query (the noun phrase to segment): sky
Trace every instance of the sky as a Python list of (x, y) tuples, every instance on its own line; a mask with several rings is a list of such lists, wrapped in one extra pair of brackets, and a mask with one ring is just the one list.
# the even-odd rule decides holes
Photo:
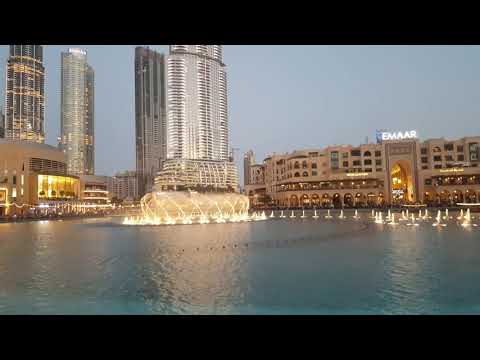
[[(257, 162), (261, 162), (268, 154), (289, 152), (304, 148), (315, 148), (338, 144), (358, 144), (375, 141), (376, 128), (394, 131), (416, 130), (421, 139), (444, 137), (451, 139), (480, 134), (480, 46), (261, 46), (226, 46), (224, 48), (224, 61), (227, 66), (230, 133), (231, 146), (238, 149), (235, 154), (240, 174), (243, 153), (251, 148), (255, 153)], [(71, 47), (81, 47), (87, 51), (88, 61), (95, 71), (95, 143), (96, 175), (112, 175), (116, 172), (135, 168), (134, 67), (134, 46), (91, 46), (79, 45), (59, 46), (47, 45), (44, 50), (46, 74), (46, 143), (56, 146), (60, 130), (60, 53)], [(4, 45), (0, 47), (2, 100), (5, 81), (5, 64), (8, 54), (8, 46)], [(150, 45), (152, 49), (166, 53), (169, 45)]]

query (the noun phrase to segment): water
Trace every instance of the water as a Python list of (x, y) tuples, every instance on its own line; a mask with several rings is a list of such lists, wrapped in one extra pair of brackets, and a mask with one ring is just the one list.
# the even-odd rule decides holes
[(337, 220), (338, 212), (332, 210), (333, 220), (324, 219), (325, 212), (318, 212), (320, 219), (296, 219), (285, 218), (249, 223), (137, 227), (121, 225), (121, 218), (0, 224), (0, 314), (465, 314), (480, 314), (480, 227), (465, 228), (459, 225), (455, 213), (446, 227), (431, 227), (431, 221), (419, 221), (419, 227), (401, 225), (393, 226), (374, 224), (369, 212), (359, 212), (361, 220), (352, 219), (354, 211), (345, 211), (348, 220)]

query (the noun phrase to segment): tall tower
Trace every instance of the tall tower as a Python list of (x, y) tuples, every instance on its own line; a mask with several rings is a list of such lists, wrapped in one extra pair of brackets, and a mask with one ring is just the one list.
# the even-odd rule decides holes
[(61, 57), (61, 135), (59, 143), (59, 147), (63, 150), (67, 157), (67, 173), (74, 175), (94, 175), (94, 72), (91, 66), (87, 62), (87, 55), (85, 51), (81, 49), (69, 49), (69, 52), (62, 52)]
[(136, 145), (136, 165), (138, 184), (138, 192), (141, 197), (147, 192), (151, 191), (156, 173), (162, 168), (162, 164), (166, 157), (166, 105), (165, 82), (165, 60), (164, 55), (145, 47), (137, 47), (135, 50), (135, 101)]
[(244, 186), (250, 184), (250, 167), (255, 164), (255, 159), (254, 154), (252, 150), (249, 150), (244, 156), (243, 166), (244, 174)]
[(168, 158), (204, 160), (214, 160), (227, 161), (229, 157), (228, 150), (228, 121), (227, 98), (227, 77), (224, 65), (222, 61), (222, 45), (171, 45), (168, 60), (168, 71), (167, 82), (168, 100), (167, 104), (168, 114), (168, 135), (167, 152)]
[(45, 73), (43, 62), (43, 50), (42, 45), (10, 45), (9, 56), (6, 67), (5, 119), (5, 138), (13, 140), (22, 140), (40, 143), (44, 143), (45, 139), (44, 120), (44, 113), (45, 99), (44, 95)]

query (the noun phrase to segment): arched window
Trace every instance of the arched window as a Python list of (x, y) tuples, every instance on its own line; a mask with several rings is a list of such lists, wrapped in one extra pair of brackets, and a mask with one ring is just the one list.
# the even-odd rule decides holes
[(364, 153), (364, 157), (371, 157), (371, 152), (369, 151), (365, 151)]
[(436, 152), (441, 152), (441, 151), (440, 147), (437, 146), (433, 148), (433, 152), (438, 153)]
[(299, 169), (300, 167), (300, 165), (298, 161), (296, 161), (294, 165), (295, 170), (296, 169)]
[(296, 172), (294, 175), (294, 177), (300, 177), (300, 173)]
[(308, 172), (303, 172), (303, 176), (302, 174), (303, 177), (308, 177)]
[(302, 168), (304, 168), (304, 169), (308, 167), (307, 163), (308, 162), (304, 160), (302, 163)]

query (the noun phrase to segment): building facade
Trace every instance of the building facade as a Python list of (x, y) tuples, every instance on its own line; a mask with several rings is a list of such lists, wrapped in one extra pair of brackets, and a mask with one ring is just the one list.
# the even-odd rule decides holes
[(124, 201), (133, 201), (139, 198), (137, 183), (138, 185), (136, 171), (124, 171), (116, 174), (110, 178), (109, 190), (113, 201), (114, 197), (116, 199)]
[(135, 95), (136, 149), (136, 173), (138, 177), (138, 191), (142, 196), (147, 192), (151, 191), (156, 173), (161, 169), (162, 164), (166, 157), (166, 98), (165, 59), (164, 55), (144, 47), (137, 47), (135, 50)]
[(44, 143), (45, 139), (44, 117), (45, 107), (45, 95), (44, 91), (45, 81), (45, 71), (43, 63), (43, 49), (42, 45), (10, 45), (9, 52), (9, 56), (6, 66), (5, 119), (5, 138), (12, 140), (21, 140), (39, 143)]
[(110, 181), (110, 178), (106, 176), (82, 175), (80, 178), (80, 199), (84, 204), (82, 205), (92, 209), (103, 209), (111, 207), (111, 195), (108, 189), (108, 185)]
[(251, 174), (251, 169), (250, 171), (251, 166), (255, 165), (255, 158), (254, 154), (252, 150), (249, 150), (248, 152), (244, 154), (243, 166), (244, 176), (244, 186), (248, 185), (250, 184)]
[(87, 56), (86, 52), (80, 49), (69, 49), (68, 52), (61, 53), (61, 135), (59, 139), (59, 148), (66, 154), (67, 160), (67, 173), (79, 176), (84, 175), (94, 175), (94, 169), (94, 72), (91, 66), (87, 62)]
[(4, 138), (5, 136), (5, 119), (3, 109), (0, 108), (0, 139)]
[(166, 62), (167, 106), (167, 158), (155, 181), (155, 189), (167, 189), (176, 190), (188, 188), (196, 188), (226, 190), (237, 189), (238, 183), (238, 177), (237, 170), (229, 153), (228, 126), (227, 81), (225, 66), (222, 59), (222, 47), (218, 45), (172, 45)]
[(46, 207), (69, 203), (74, 203), (79, 200), (80, 190), (80, 181), (78, 177), (67, 175), (66, 157), (60, 150), (49, 145), (20, 141), (1, 139), (0, 144), (0, 215), (22, 214), (32, 207), (41, 206)]
[[(252, 198), (263, 189), (270, 199), (270, 204), (282, 207), (358, 207), (413, 204), (439, 205), (446, 206), (461, 203), (478, 203), (480, 195), (480, 163), (479, 156), (480, 136), (462, 138), (457, 140), (433, 139), (422, 141), (416, 138), (395, 139), (387, 140), (374, 144), (332, 146), (322, 149), (308, 149), (287, 154), (268, 156), (260, 166), (264, 173), (264, 183), (246, 187), (248, 195)], [(255, 182), (255, 173), (251, 173), (251, 181)]]

